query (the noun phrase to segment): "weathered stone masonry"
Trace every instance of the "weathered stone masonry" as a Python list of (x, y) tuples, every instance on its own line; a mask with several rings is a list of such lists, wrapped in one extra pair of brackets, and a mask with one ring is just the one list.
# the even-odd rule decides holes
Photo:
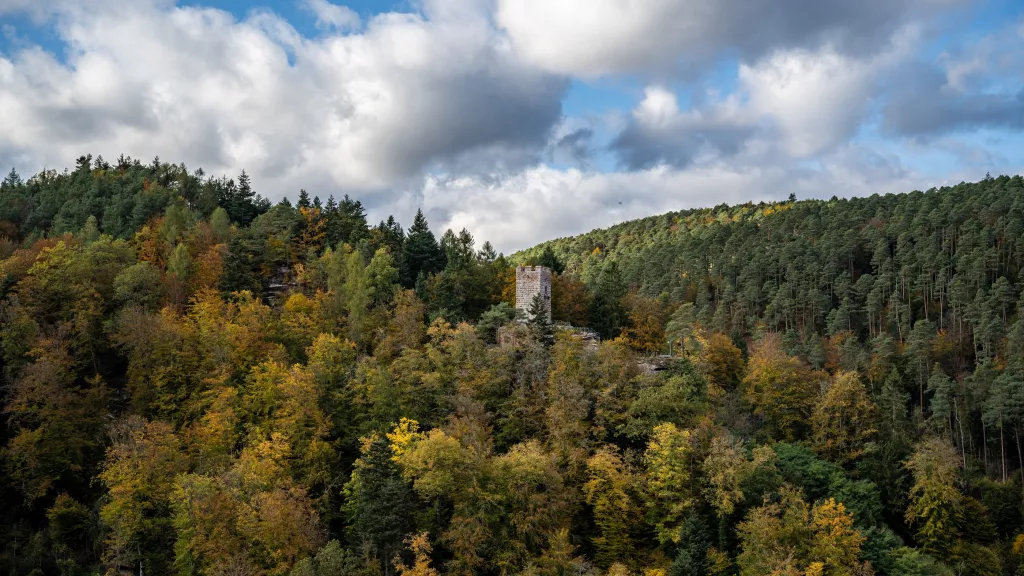
[(522, 311), (524, 315), (529, 318), (529, 311), (535, 294), (541, 294), (544, 299), (548, 322), (551, 320), (551, 269), (541, 266), (518, 266), (516, 270), (516, 308)]

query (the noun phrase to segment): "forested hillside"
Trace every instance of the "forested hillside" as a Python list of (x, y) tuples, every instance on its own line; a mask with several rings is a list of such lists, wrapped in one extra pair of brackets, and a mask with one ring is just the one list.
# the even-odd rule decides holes
[(602, 274), (613, 275), (638, 293), (676, 304), (690, 304), (679, 312), (681, 318), (690, 316), (704, 328), (728, 335), (739, 342), (766, 331), (783, 333), (819, 366), (826, 360), (818, 335), (855, 341), (866, 346), (855, 366), (862, 369), (874, 346), (888, 339), (900, 344), (941, 335), (941, 363), (951, 372), (972, 371), (976, 362), (1015, 357), (1018, 349), (1005, 349), (1015, 321), (1024, 261), (1024, 181), (1018, 176), (996, 178), (926, 192), (857, 198), (727, 206), (670, 213), (550, 242), (514, 256), (515, 260), (535, 260), (551, 252), (588, 284), (597, 285)]
[[(0, 185), (0, 366), (3, 388), (0, 422), (0, 571), (4, 574), (114, 574), (242, 576), (376, 576), (489, 575), (578, 576), (1015, 574), (1024, 569), (1020, 428), (1024, 427), (1024, 319), (1017, 313), (1024, 248), (1024, 179), (1004, 177), (929, 193), (728, 207), (666, 215), (550, 243), (507, 260), (465, 230), (435, 238), (421, 212), (407, 230), (392, 218), (371, 227), (358, 200), (306, 194), (274, 204), (257, 195), (246, 176), (215, 178), (171, 164), (119, 159), (116, 165), (86, 156), (71, 171), (9, 176)], [(514, 261), (551, 266), (554, 320), (593, 328), (604, 337), (596, 346), (534, 314), (529, 322), (516, 322)], [(649, 357), (669, 354), (655, 371)], [(498, 346), (499, 329), (516, 335)]]

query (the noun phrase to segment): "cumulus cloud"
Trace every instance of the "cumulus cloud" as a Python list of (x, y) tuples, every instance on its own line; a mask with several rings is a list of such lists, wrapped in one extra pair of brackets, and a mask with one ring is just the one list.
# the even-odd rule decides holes
[(913, 33), (905, 33), (885, 51), (873, 56), (858, 58), (842, 55), (829, 45), (815, 50), (799, 49), (777, 51), (753, 64), (741, 64), (738, 72), (739, 90), (725, 98), (709, 97), (703, 104), (681, 111), (674, 93), (660, 86), (647, 87), (644, 98), (633, 112), (630, 122), (611, 144), (621, 163), (631, 169), (646, 168), (660, 164), (685, 167), (701, 156), (733, 157), (755, 140), (755, 145), (790, 158), (807, 158), (832, 150), (848, 141), (861, 125), (871, 100), (876, 96), (879, 77), (909, 56)]
[(631, 120), (626, 127), (611, 143), (611, 148), (617, 155), (621, 164), (631, 169), (643, 169), (665, 164), (680, 168), (688, 166), (701, 155), (734, 156), (757, 129), (757, 118), (734, 97), (704, 108), (681, 111), (675, 93), (659, 86), (651, 86), (646, 89), (644, 98), (633, 112)]
[(584, 165), (589, 161), (591, 153), (591, 144), (594, 137), (594, 129), (587, 127), (582, 127), (557, 137), (553, 144), (552, 157), (554, 161), (579, 165)]
[(701, 68), (726, 53), (738, 55), (743, 61), (755, 61), (777, 49), (816, 48), (827, 43), (846, 53), (871, 53), (909, 20), (925, 18), (957, 0), (705, 0), (559, 0), (497, 0), (496, 20), (508, 33), (514, 46), (533, 63), (556, 72), (590, 77), (643, 70), (660, 71), (682, 67)]
[[(25, 13), (64, 42), (58, 54), (27, 44), (21, 32), (0, 59), (0, 170), (13, 165), (26, 175), (44, 167), (63, 167), (85, 152), (171, 160), (218, 175), (249, 171), (260, 194), (276, 199), (304, 188), (317, 195), (348, 193), (362, 199), (374, 219), (393, 213), (405, 224), (420, 205), (437, 228), (468, 228), (506, 252), (550, 238), (675, 209), (751, 200), (905, 191), (978, 176), (906, 162), (923, 135), (934, 136), (931, 159), (942, 153), (964, 167), (982, 161), (1016, 170), (1015, 158), (986, 154), (994, 145), (960, 142), (954, 134), (979, 129), (1023, 130), (1024, 33), (1019, 25), (923, 63), (919, 21), (957, 0), (586, 0), (416, 0), (413, 13), (382, 13), (364, 20), (332, 0), (296, 0), (316, 18), (319, 34), (308, 38), (271, 11), (256, 9), (241, 20), (224, 11), (166, 0), (0, 0), (0, 14)], [(619, 74), (602, 82), (620, 92), (603, 111), (584, 100), (606, 88), (590, 86), (567, 97), (580, 78)], [(643, 92), (634, 108), (614, 104), (632, 91)], [(878, 128), (888, 140), (864, 146), (864, 135)], [(730, 76), (724, 86), (699, 73), (711, 69)], [(576, 116), (562, 114), (563, 99), (585, 110)]]
[(956, 131), (971, 131), (1002, 128), (1017, 131), (1024, 129), (1024, 29), (1021, 24), (1015, 24), (967, 46), (944, 52), (931, 62), (915, 61), (901, 68), (891, 82), (889, 100), (883, 110), (883, 126), (889, 133), (915, 137), (931, 137)]
[[(470, 171), (516, 170), (538, 160), (553, 128), (561, 119), (561, 99), (568, 81), (522, 64), (480, 10), (451, 10), (448, 3), (425, 3), (421, 14), (378, 14), (358, 33), (307, 39), (273, 13), (257, 11), (241, 22), (222, 10), (151, 2), (96, 5), (83, 11), (77, 3), (52, 1), (49, 15), (69, 51), (65, 61), (34, 47), (0, 59), (0, 164), (17, 163), (23, 172), (64, 164), (86, 151), (180, 160), (215, 173), (249, 170), (262, 192), (276, 198), (301, 186), (321, 190), (344, 189), (366, 195), (408, 185), (429, 170)], [(367, 195), (368, 205), (386, 200)]]
[(876, 94), (875, 83), (879, 75), (896, 57), (891, 52), (879, 57), (860, 59), (844, 56), (829, 46), (817, 51), (797, 50), (778, 52), (756, 64), (741, 66), (739, 74), (740, 82), (749, 97), (749, 106), (759, 115), (770, 119), (778, 130), (781, 143), (792, 157), (807, 157), (828, 150), (846, 141), (855, 133), (861, 122), (870, 99)]
[(360, 26), (361, 20), (359, 16), (354, 11), (347, 7), (330, 3), (326, 0), (304, 0), (302, 6), (316, 16), (316, 26), (321, 29), (330, 29), (341, 30), (356, 29)]
[(928, 137), (955, 131), (971, 131), (987, 128), (1005, 128), (1017, 131), (1024, 129), (1024, 90), (1013, 93), (990, 93), (964, 92), (947, 83), (939, 70), (925, 70), (908, 71), (905, 78), (914, 85), (895, 89), (890, 102), (884, 107), (884, 128), (894, 134), (918, 137)]
[(939, 180), (905, 169), (897, 158), (868, 148), (845, 146), (826, 156), (819, 168), (801, 168), (786, 164), (747, 164), (711, 163), (682, 170), (664, 165), (644, 170), (605, 173), (575, 169), (559, 170), (543, 164), (501, 179), (451, 178), (428, 178), (422, 193), (424, 202), (433, 218), (439, 218), (442, 226), (457, 230), (465, 227), (507, 253), (533, 245), (542, 240), (576, 234), (624, 221), (682, 209), (713, 206), (719, 204), (782, 200), (793, 192), (800, 198), (829, 198), (835, 195), (843, 197), (907, 191), (958, 182), (973, 175), (955, 173)]

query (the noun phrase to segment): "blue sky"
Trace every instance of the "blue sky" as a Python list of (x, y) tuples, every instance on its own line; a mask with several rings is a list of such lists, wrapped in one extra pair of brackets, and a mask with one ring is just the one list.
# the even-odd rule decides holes
[(422, 206), (436, 229), (466, 227), (505, 251), (627, 219), (688, 207), (778, 198), (868, 194), (924, 189), (1024, 169), (1024, 3), (1008, 0), (652, 0), (431, 0), (372, 1), (278, 0), (256, 3), (232, 0), (0, 0), (0, 169), (16, 168), (23, 174), (72, 165), (80, 154), (156, 156), (228, 176), (247, 169), (260, 192), (273, 198), (295, 195), (301, 187), (321, 196), (348, 194), (361, 198), (375, 219), (394, 213), (404, 223)]

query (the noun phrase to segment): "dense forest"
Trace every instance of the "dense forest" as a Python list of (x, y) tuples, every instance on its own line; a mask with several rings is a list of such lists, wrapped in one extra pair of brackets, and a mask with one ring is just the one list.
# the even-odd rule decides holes
[[(217, 178), (173, 164), (81, 157), (72, 170), (22, 177), (12, 171), (0, 185), (0, 457), (0, 570), (3, 574), (289, 576), (529, 575), (536, 576), (843, 575), (1024, 574), (1024, 490), (1020, 433), (1024, 425), (1024, 276), (1024, 179), (1003, 177), (923, 193), (737, 206), (673, 213), (549, 243), (506, 258), (465, 230), (434, 236), (421, 212), (407, 230), (393, 218), (371, 226), (358, 199), (299, 195), (275, 204), (256, 194), (247, 176)], [(552, 267), (552, 323), (535, 303), (526, 315), (513, 307), (517, 262)], [(597, 344), (565, 326), (590, 327), (603, 337)]]

